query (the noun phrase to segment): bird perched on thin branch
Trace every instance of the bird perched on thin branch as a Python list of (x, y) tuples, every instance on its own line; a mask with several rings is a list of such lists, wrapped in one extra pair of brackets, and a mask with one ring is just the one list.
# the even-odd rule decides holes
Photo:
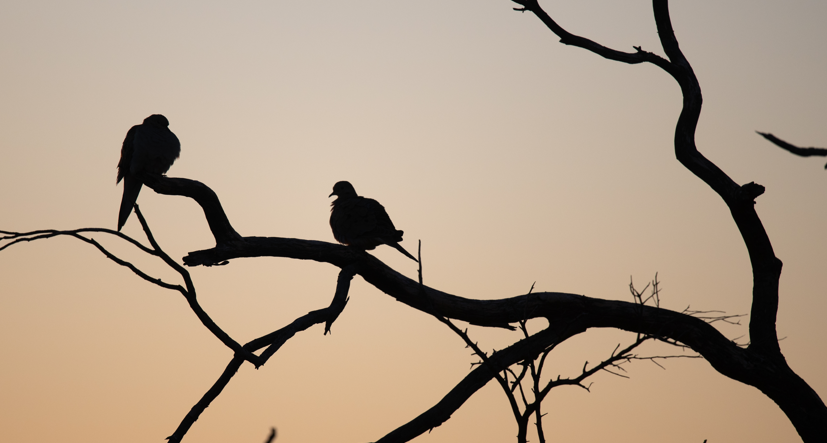
[(384, 244), (391, 246), (413, 260), (418, 261), (414, 257), (398, 244), (403, 238), (403, 230), (397, 230), (382, 205), (377, 201), (357, 195), (353, 186), (348, 181), (340, 181), (334, 185), (330, 198), (335, 195), (339, 197), (332, 202), (330, 224), (335, 239), (345, 245), (365, 250), (373, 250), (376, 246)]
[(119, 212), (118, 223), (118, 230), (120, 231), (132, 210), (143, 184), (139, 175), (144, 173), (165, 174), (180, 154), (180, 143), (177, 137), (168, 129), (169, 121), (163, 115), (154, 114), (144, 119), (143, 124), (133, 126), (128, 132), (123, 143), (120, 160), (118, 164), (117, 183), (124, 179), (124, 190)]

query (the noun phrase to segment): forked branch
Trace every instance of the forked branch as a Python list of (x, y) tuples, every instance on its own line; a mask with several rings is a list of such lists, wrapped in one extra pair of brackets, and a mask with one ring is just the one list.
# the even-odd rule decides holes
[[(170, 258), (160, 247), (155, 240), (145, 219), (136, 204), (135, 211), (137, 216), (152, 247), (146, 247), (136, 240), (120, 232), (102, 228), (86, 228), (62, 231), (56, 230), (45, 230), (20, 233), (5, 231), (0, 231), (3, 235), (0, 240), (7, 242), (0, 246), (1, 251), (15, 244), (63, 236), (68, 236), (82, 241), (95, 247), (109, 259), (118, 264), (127, 268), (144, 280), (162, 288), (176, 291), (183, 295), (193, 311), (205, 327), (225, 345), (255, 365), (258, 358), (245, 349), (221, 329), (201, 307), (197, 299), (194, 285), (187, 270)], [(85, 235), (87, 233), (101, 233), (111, 235), (127, 241), (145, 253), (161, 258), (165, 263), (179, 273), (184, 281), (184, 286), (165, 282), (144, 272), (132, 263), (113, 254), (96, 240)]]
[[(244, 345), (245, 351), (251, 353), (265, 348), (256, 362), (257, 367), (263, 365), (290, 339), (300, 332), (304, 331), (317, 324), (325, 323), (325, 335), (329, 332), (332, 324), (344, 309), (348, 299), (349, 284), (354, 275), (354, 271), (359, 264), (341, 270), (334, 297), (329, 307), (313, 311), (296, 319), (288, 325), (268, 334), (253, 340)], [(237, 353), (216, 381), (186, 415), (172, 435), (166, 438), (171, 443), (179, 443), (204, 411), (218, 396), (228, 384), (241, 366), (245, 360)]]

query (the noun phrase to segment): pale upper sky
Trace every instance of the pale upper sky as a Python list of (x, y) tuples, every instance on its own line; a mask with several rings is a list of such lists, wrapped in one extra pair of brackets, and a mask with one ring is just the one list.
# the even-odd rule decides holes
[[(0, 229), (19, 231), (48, 228), (115, 227), (122, 187), (115, 185), (115, 168), (125, 132), (153, 112), (168, 116), (183, 152), (168, 174), (203, 181), (216, 191), (240, 234), (333, 241), (328, 224), (331, 186), (338, 180), (350, 180), (360, 194), (382, 201), (411, 249), (422, 239), (426, 284), (460, 296), (487, 299), (523, 294), (531, 287), (627, 301), (630, 276), (640, 288), (658, 272), (663, 308), (749, 313), (751, 278), (747, 254), (724, 203), (674, 159), (671, 140), (681, 100), (676, 83), (654, 66), (626, 66), (562, 44), (532, 15), (512, 11), (513, 3), (503, 0), (397, 2), (360, 0), (347, 2), (211, 1), (145, 2), (0, 2)], [(221, 372), (232, 354), (201, 326), (180, 295), (153, 287), (76, 240), (55, 238), (0, 251), (0, 442), (162, 442)], [(672, 2), (675, 32), (701, 83), (706, 101), (697, 136), (698, 148), (739, 183), (754, 181), (768, 187), (756, 206), (784, 265), (778, 321), (782, 349), (793, 368), (822, 396), (827, 395), (827, 327), (822, 318), (827, 307), (826, 160), (796, 158), (762, 140), (754, 130), (768, 131), (802, 146), (827, 146), (826, 2), (712, 1)], [(413, 311), (356, 278), (348, 307), (326, 337), (319, 326), (294, 338), (261, 370), (245, 367), (190, 431), (187, 442), (263, 442), (271, 425), (279, 428), (278, 442), (372, 442), (430, 407), (467, 373), (474, 359), (459, 338), (426, 314)], [(795, 442), (796, 433), (780, 410), (757, 390), (717, 375), (703, 360), (671, 360), (662, 368), (641, 361), (627, 367), (629, 379), (598, 374), (590, 391), (558, 388), (545, 402), (547, 438), (556, 441)], [(237, 260), (224, 267), (191, 269), (203, 306), (237, 341), (248, 341), (330, 302), (338, 269), (313, 262), (261, 258)], [(636, 46), (661, 54), (649, 2), (545, 1), (546, 10), (570, 31), (623, 51)], [(419, 442), (512, 442), (517, 431), (504, 396), (494, 384), (477, 394), (447, 422)], [(187, 199), (156, 195), (145, 188), (138, 200), (161, 245), (175, 258), (214, 245), (199, 208)], [(594, 363), (633, 337), (610, 331), (589, 331), (554, 352), (550, 375), (576, 376), (585, 361)], [(155, 275), (176, 282), (174, 273), (106, 236), (94, 236)], [(483, 349), (500, 349), (518, 338), (516, 333), (470, 329)], [(379, 247), (374, 255), (406, 275), (415, 277), (414, 263), (390, 248)], [(746, 318), (740, 326), (720, 326), (724, 335), (747, 342)], [(143, 240), (137, 220), (131, 217), (123, 231)]]

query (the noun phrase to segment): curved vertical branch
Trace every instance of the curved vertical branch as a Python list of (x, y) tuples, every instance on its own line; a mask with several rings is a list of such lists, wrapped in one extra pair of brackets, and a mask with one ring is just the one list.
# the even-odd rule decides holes
[(776, 330), (776, 318), (778, 302), (778, 286), (782, 263), (775, 255), (769, 238), (754, 208), (754, 199), (764, 192), (764, 187), (751, 183), (740, 187), (714, 164), (698, 152), (695, 143), (695, 132), (702, 107), (702, 96), (699, 83), (688, 61), (680, 49), (673, 30), (666, 0), (653, 0), (653, 8), (659, 36), (664, 49), (672, 64), (678, 68), (672, 75), (679, 84), (683, 94), (683, 107), (675, 131), (675, 150), (677, 159), (692, 172), (717, 192), (727, 205), (747, 247), (753, 271), (753, 299), (750, 323), (750, 346), (757, 349), (764, 349), (780, 355)]
[(227, 244), (240, 241), (243, 239), (233, 228), (215, 192), (201, 182), (184, 178), (173, 178), (155, 174), (143, 174), (142, 180), (146, 186), (152, 188), (157, 194), (170, 195), (182, 195), (194, 199), (201, 207), (217, 245)]
[(680, 86), (683, 98), (683, 106), (675, 128), (674, 145), (676, 159), (714, 190), (727, 205), (748, 251), (753, 273), (753, 296), (749, 328), (751, 343), (745, 353), (736, 353), (721, 359), (713, 358), (709, 361), (719, 372), (732, 378), (757, 387), (780, 406), (805, 441), (822, 441), (827, 432), (827, 408), (812, 388), (790, 369), (780, 350), (776, 329), (779, 282), (782, 264), (775, 255), (771, 243), (762, 223), (755, 210), (755, 199), (765, 191), (763, 186), (753, 183), (740, 186), (717, 166), (698, 151), (695, 142), (695, 133), (700, 115), (703, 101), (700, 85), (689, 62), (681, 50), (673, 30), (667, 0), (653, 0), (652, 5), (659, 38), (668, 61), (636, 48), (641, 56), (612, 50), (581, 37), (573, 36), (551, 19), (535, 0), (513, 0), (525, 7), (520, 10), (532, 11), (553, 32), (559, 36), (562, 43), (581, 47), (608, 59), (631, 64), (643, 61), (655, 64), (672, 76)]

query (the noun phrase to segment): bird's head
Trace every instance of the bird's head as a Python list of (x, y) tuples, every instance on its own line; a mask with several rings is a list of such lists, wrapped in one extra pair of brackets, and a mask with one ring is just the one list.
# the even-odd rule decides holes
[(164, 116), (160, 114), (154, 114), (144, 119), (144, 124), (150, 124), (163, 127), (168, 127), (169, 123), (168, 119)]
[(328, 196), (331, 197), (335, 195), (341, 198), (356, 197), (357, 195), (353, 186), (349, 182), (345, 181), (340, 181), (335, 184), (333, 188), (333, 192)]

